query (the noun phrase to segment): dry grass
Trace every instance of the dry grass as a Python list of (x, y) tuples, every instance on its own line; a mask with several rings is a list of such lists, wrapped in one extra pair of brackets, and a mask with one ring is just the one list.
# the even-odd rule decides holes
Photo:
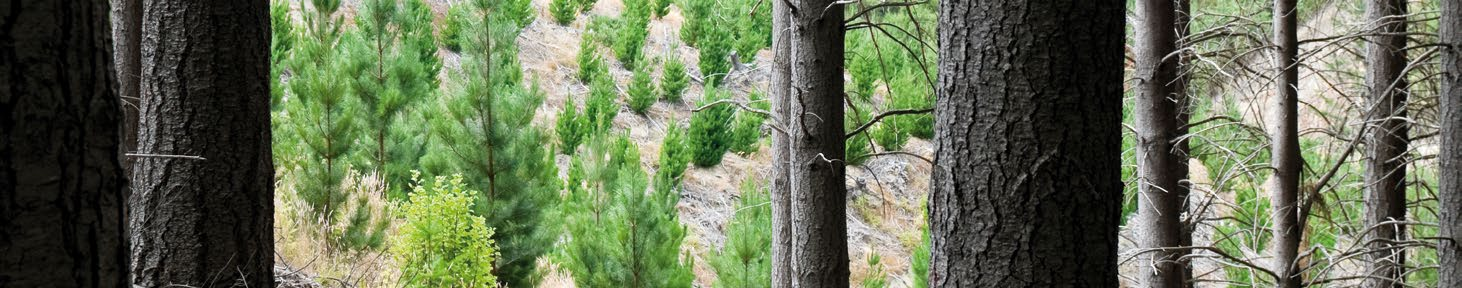
[[(276, 264), (313, 276), (314, 280), (328, 287), (398, 287), (399, 270), (394, 260), (385, 251), (390, 245), (389, 241), (378, 251), (351, 252), (343, 250), (330, 242), (333, 234), (344, 229), (342, 221), (324, 221), (311, 216), (307, 205), (297, 197), (293, 185), (296, 173), (282, 173), (276, 185), (275, 210), (275, 240)], [(376, 211), (375, 217), (390, 217), (382, 213), (390, 204), (383, 198), (385, 185), (378, 177), (351, 172), (343, 185), (352, 199), (367, 198), (368, 207)], [(356, 205), (349, 205), (340, 215), (350, 215), (357, 209)], [(396, 224), (385, 233), (394, 236)]]

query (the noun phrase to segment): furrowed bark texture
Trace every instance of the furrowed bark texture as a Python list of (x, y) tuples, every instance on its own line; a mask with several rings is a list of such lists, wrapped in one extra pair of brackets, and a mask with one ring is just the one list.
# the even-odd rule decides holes
[(126, 180), (120, 162), (120, 127), (121, 111), (113, 86), (107, 1), (72, 1), (26, 0), (0, 2), (0, 48), (0, 69), (7, 75), (0, 78), (0, 146), (0, 287), (127, 287), (127, 243), (124, 215)]
[(1447, 46), (1441, 56), (1441, 64), (1444, 72), (1442, 76), (1442, 92), (1440, 96), (1441, 116), (1439, 120), (1441, 128), (1441, 142), (1438, 160), (1440, 167), (1438, 177), (1439, 181), (1440, 222), (1438, 249), (1439, 258), (1438, 287), (1462, 287), (1462, 4), (1457, 1), (1440, 1), (1441, 11), (1439, 33), (1441, 43)]
[(1133, 111), (1136, 126), (1139, 206), (1134, 222), (1138, 247), (1146, 252), (1138, 256), (1140, 272), (1137, 276), (1139, 285), (1146, 287), (1183, 287), (1187, 282), (1186, 261), (1181, 260), (1188, 251), (1167, 249), (1184, 246), (1186, 236), (1184, 224), (1180, 216), (1184, 214), (1189, 188), (1184, 182), (1188, 174), (1186, 148), (1180, 148), (1177, 141), (1182, 135), (1181, 126), (1187, 122), (1180, 111), (1186, 102), (1178, 85), (1187, 84), (1178, 79), (1179, 58), (1172, 54), (1177, 50), (1178, 28), (1175, 0), (1138, 0), (1136, 4), (1135, 34), (1136, 86), (1137, 97)]
[(785, 124), (791, 133), (787, 144), (790, 148), (789, 178), (792, 200), (792, 251), (793, 287), (847, 287), (849, 283), (849, 260), (847, 244), (845, 166), (843, 71), (844, 53), (843, 4), (834, 4), (835, 0), (796, 0), (788, 10), (790, 66), (790, 122)]
[[(792, 287), (792, 226), (790, 185), (789, 176), (790, 162), (789, 136), (785, 131), (773, 130), (772, 135), (772, 145), (773, 161), (771, 177), (771, 196), (773, 216), (772, 277), (772, 287)], [(790, 44), (791, 36), (787, 28), (791, 20), (787, 1), (772, 1), (772, 41), (773, 59), (771, 92), (773, 125), (783, 125), (783, 129), (791, 129), (784, 124), (789, 119), (791, 74), (790, 67), (791, 56)]]
[[(110, 13), (111, 19), (115, 65), (114, 65), (117, 82), (117, 94), (121, 98), (123, 118), (122, 143), (124, 153), (130, 153), (136, 151), (137, 145), (137, 132), (140, 101), (140, 89), (141, 59), (140, 48), (142, 11), (141, 0), (111, 0), (112, 9)], [(129, 176), (135, 159), (127, 156), (123, 161), (123, 166)]]
[(1298, 210), (1299, 179), (1303, 161), (1299, 151), (1297, 128), (1297, 84), (1298, 76), (1296, 22), (1297, 15), (1295, 7), (1296, 0), (1275, 0), (1273, 7), (1273, 25), (1275, 50), (1273, 55), (1276, 66), (1276, 92), (1271, 98), (1269, 124), (1271, 147), (1271, 165), (1274, 170), (1270, 189), (1272, 237), (1269, 249), (1273, 257), (1272, 270), (1279, 275), (1278, 286), (1289, 288), (1299, 287), (1302, 280), (1296, 259), (1302, 228), (1298, 226), (1300, 216)]
[(1406, 32), (1406, 0), (1366, 0), (1367, 27), (1376, 27), (1376, 35), (1367, 37), (1366, 48), (1367, 71), (1366, 75), (1372, 119), (1367, 125), (1375, 125), (1368, 130), (1367, 141), (1368, 156), (1365, 174), (1365, 223), (1367, 227), (1374, 227), (1367, 236), (1368, 249), (1374, 249), (1367, 255), (1368, 265), (1365, 270), (1370, 276), (1365, 283), (1365, 287), (1401, 287), (1401, 282), (1391, 280), (1401, 277), (1405, 257), (1404, 250), (1393, 246), (1405, 230), (1405, 225), (1393, 223), (1406, 220), (1405, 165), (1409, 160), (1405, 157), (1409, 144), (1406, 103), (1408, 96), (1407, 82), (1404, 77), (1406, 37), (1402, 34)]
[(153, 157), (139, 158), (134, 174), (136, 190), (130, 201), (134, 284), (149, 288), (177, 284), (204, 287), (243, 285), (250, 287), (272, 287), (273, 243), (273, 173), (269, 111), (269, 26), (268, 1), (217, 1), (163, 0), (147, 2), (144, 10), (142, 50), (142, 111), (139, 151), (148, 154), (201, 156), (207, 160)]
[(938, 97), (935, 114), (935, 162), (930, 203), (932, 261), (929, 279), (932, 287), (1117, 287), (1117, 232), (1123, 195), (1120, 174), (1121, 109), (1124, 56), (1124, 0), (1006, 1), (940, 1)]

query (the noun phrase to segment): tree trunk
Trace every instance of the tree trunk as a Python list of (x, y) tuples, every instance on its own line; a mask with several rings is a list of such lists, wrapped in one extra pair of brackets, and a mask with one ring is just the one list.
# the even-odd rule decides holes
[(120, 105), (113, 86), (107, 1), (70, 1), (24, 0), (0, 3), (0, 11), (7, 11), (0, 18), (0, 39), (7, 39), (0, 47), (0, 65), (7, 76), (0, 78), (0, 142), (0, 287), (125, 287), (127, 279), (127, 240), (125, 232), (124, 208), (126, 181), (120, 162)]
[(1274, 170), (1270, 190), (1272, 235), (1272, 242), (1269, 248), (1274, 257), (1272, 270), (1279, 275), (1278, 286), (1288, 288), (1299, 287), (1302, 280), (1298, 267), (1297, 252), (1302, 230), (1298, 225), (1300, 216), (1297, 209), (1300, 171), (1303, 161), (1299, 152), (1297, 128), (1297, 84), (1298, 76), (1296, 23), (1297, 19), (1296, 0), (1275, 0), (1273, 8), (1273, 25), (1275, 50), (1274, 61), (1277, 65), (1276, 92), (1271, 98), (1270, 111), (1271, 164)]
[(1440, 166), (1438, 178), (1440, 183), (1440, 222), (1438, 252), (1440, 258), (1438, 287), (1462, 287), (1462, 4), (1457, 1), (1440, 1), (1441, 11), (1439, 33), (1442, 44), (1446, 45), (1441, 57), (1442, 71), (1442, 93), (1440, 97), (1441, 114), (1439, 118), (1441, 129), (1441, 139), (1438, 161)]
[(793, 287), (847, 287), (849, 282), (849, 260), (847, 244), (846, 209), (844, 117), (843, 94), (844, 51), (843, 6), (834, 0), (797, 0), (789, 10), (788, 20), (790, 63), (790, 123), (785, 124), (791, 133), (787, 144), (790, 148), (789, 179), (792, 201), (791, 217), (795, 226), (792, 233)]
[(147, 154), (199, 156), (204, 158), (150, 157), (139, 159), (133, 176), (138, 188), (130, 200), (134, 268), (134, 284), (149, 288), (177, 284), (204, 287), (243, 285), (251, 287), (272, 287), (273, 243), (273, 173), (269, 111), (269, 38), (268, 1), (217, 1), (161, 0), (148, 3), (143, 24), (143, 90), (140, 151)]
[(1378, 25), (1374, 31), (1382, 35), (1367, 36), (1366, 51), (1367, 70), (1366, 79), (1372, 111), (1367, 125), (1374, 125), (1367, 135), (1369, 155), (1365, 177), (1365, 225), (1370, 228), (1366, 241), (1371, 252), (1367, 254), (1368, 260), (1366, 287), (1401, 287), (1401, 282), (1391, 280), (1401, 276), (1404, 262), (1404, 250), (1393, 245), (1405, 230), (1403, 225), (1394, 223), (1406, 219), (1405, 166), (1409, 127), (1403, 119), (1407, 116), (1405, 103), (1408, 97), (1407, 84), (1404, 77), (1406, 38), (1402, 33), (1406, 33), (1406, 0), (1367, 0), (1366, 7), (1367, 26)]
[(791, 19), (787, 1), (772, 1), (772, 41), (773, 59), (771, 92), (773, 125), (780, 125), (781, 130), (772, 131), (772, 146), (773, 160), (770, 196), (772, 204), (772, 224), (773, 234), (771, 287), (792, 287), (792, 226), (790, 185), (789, 176), (790, 162), (789, 136), (785, 130), (790, 128), (785, 124), (789, 118), (791, 73), (790, 35), (786, 29)]
[(1138, 0), (1136, 4), (1136, 23), (1135, 72), (1137, 96), (1133, 111), (1136, 125), (1139, 207), (1134, 223), (1138, 247), (1144, 251), (1140, 256), (1139, 284), (1145, 287), (1183, 287), (1187, 282), (1185, 261), (1181, 261), (1187, 250), (1171, 249), (1183, 246), (1185, 233), (1182, 218), (1190, 188), (1183, 183), (1188, 174), (1186, 149), (1178, 147), (1176, 140), (1183, 134), (1180, 129), (1187, 121), (1179, 111), (1184, 100), (1177, 85), (1187, 84), (1178, 80), (1178, 57), (1169, 56), (1177, 50), (1178, 31), (1175, 0)]
[(1058, 1), (940, 1), (938, 94), (935, 115), (935, 166), (931, 187), (931, 287), (1117, 287), (1117, 232), (1123, 195), (1120, 177), (1121, 107), (1123, 87), (1125, 0), (1064, 0)]
[[(137, 151), (137, 133), (140, 102), (140, 89), (141, 55), (140, 50), (142, 9), (141, 0), (111, 0), (112, 8), (110, 12), (112, 30), (115, 65), (114, 65), (117, 82), (117, 94), (122, 100), (123, 129), (122, 134), (122, 145), (124, 153), (129, 153)], [(123, 161), (123, 168), (129, 176), (135, 159), (127, 156)]]

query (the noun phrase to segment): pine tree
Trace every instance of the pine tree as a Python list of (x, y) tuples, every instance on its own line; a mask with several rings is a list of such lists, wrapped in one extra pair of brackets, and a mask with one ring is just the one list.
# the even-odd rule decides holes
[(619, 104), (614, 100), (618, 98), (615, 86), (612, 81), (607, 77), (594, 77), (590, 85), (589, 95), (585, 102), (585, 110), (584, 117), (587, 117), (589, 135), (602, 135), (610, 129), (613, 124), (613, 120), (617, 115), (620, 108)]
[(685, 235), (685, 227), (680, 224), (675, 206), (679, 195), (670, 191), (647, 191), (647, 180), (644, 171), (639, 167), (638, 148), (624, 136), (601, 137), (591, 142), (588, 153), (578, 154), (575, 161), (588, 185), (571, 189), (563, 205), (569, 238), (565, 246), (565, 267), (574, 275), (576, 284), (581, 287), (690, 287), (693, 280), (691, 257), (686, 254), (683, 261), (680, 247)]
[(347, 170), (345, 158), (353, 149), (355, 137), (355, 113), (349, 110), (348, 83), (345, 57), (335, 45), (341, 36), (337, 17), (333, 14), (338, 8), (339, 2), (316, 1), (305, 17), (308, 21), (307, 37), (298, 42), (292, 61), (294, 74), (288, 84), (291, 100), (286, 105), (288, 119), (280, 122), (290, 124), (292, 134), (303, 143), (301, 176), (296, 184), (295, 190), (301, 200), (305, 201), (315, 219), (325, 219), (330, 222), (347, 199), (342, 190), (341, 185)]
[(631, 110), (637, 114), (644, 115), (648, 110), (656, 101), (658, 97), (655, 94), (654, 87), (651, 76), (648, 70), (648, 65), (642, 65), (634, 71), (631, 81), (627, 90), (628, 97), (627, 101)]
[(422, 160), (422, 165), (462, 172), (469, 180), (469, 187), (483, 192), (475, 202), (473, 211), (497, 231), (492, 238), (502, 249), (494, 268), (499, 279), (508, 286), (528, 287), (536, 282), (536, 261), (552, 244), (553, 237), (543, 223), (543, 210), (554, 205), (557, 180), (552, 178), (547, 135), (532, 124), (535, 112), (545, 98), (540, 90), (523, 88), (516, 47), (512, 44), (519, 30), (507, 15), (482, 13), (480, 9), (470, 14), (476, 19), (467, 27), (462, 68), (456, 75), (453, 91), (444, 99), (438, 115), (431, 120), (432, 133), (439, 140)]
[[(846, 139), (845, 150), (846, 164), (854, 166), (860, 165), (867, 160), (867, 155), (872, 153), (872, 143), (868, 131), (864, 131)], [(850, 109), (850, 113), (845, 114), (845, 125), (846, 129), (852, 129), (870, 120), (871, 116), (869, 112), (865, 109)], [(867, 105), (862, 106), (867, 107)]]
[[(923, 80), (921, 73), (910, 69), (896, 75), (890, 87), (889, 101), (885, 103), (888, 110), (927, 109), (933, 107), (934, 103), (932, 91)], [(929, 112), (924, 114), (900, 115), (887, 118), (883, 121), (892, 121), (898, 129), (912, 136), (923, 139), (932, 139), (934, 135), (934, 117)]]
[(663, 67), (660, 89), (662, 94), (661, 99), (672, 102), (681, 102), (684, 91), (688, 85), (688, 75), (687, 77), (684, 63), (677, 54), (668, 57)]
[(415, 159), (420, 157), (411, 146), (417, 143), (412, 137), (402, 137), (399, 126), (394, 125), (398, 116), (414, 102), (432, 96), (436, 88), (436, 74), (440, 65), (434, 54), (434, 44), (430, 42), (429, 26), (419, 21), (429, 21), (429, 14), (418, 0), (410, 0), (406, 10), (398, 10), (396, 0), (367, 0), (356, 21), (360, 38), (348, 37), (348, 42), (351, 75), (356, 75), (350, 90), (360, 101), (367, 112), (361, 139), (371, 169), (387, 181), (389, 190), (398, 190), (408, 183), (410, 170), (415, 168)]
[[(703, 110), (693, 113), (688, 133), (689, 137), (688, 141), (692, 156), (692, 162), (698, 167), (711, 167), (719, 164), (723, 156), (730, 148), (732, 139), (731, 121), (735, 111), (733, 106), (725, 103), (721, 103), (708, 107)], [(714, 89), (706, 90), (706, 95), (701, 104), (703, 106), (726, 98), (726, 93)]]
[(716, 273), (715, 287), (771, 287), (771, 208), (767, 190), (751, 177), (741, 184), (740, 202), (733, 211), (734, 215), (725, 228), (727, 238), (724, 246), (710, 261)]
[(731, 52), (733, 41), (730, 28), (717, 25), (707, 25), (701, 28), (700, 34), (697, 38), (700, 72), (708, 86), (720, 87), (722, 80), (731, 69), (727, 58)]
[(596, 78), (604, 77), (608, 77), (607, 67), (597, 52), (598, 48), (590, 33), (585, 33), (582, 37), (580, 44), (580, 49), (577, 55), (578, 67), (577, 78), (582, 82), (586, 84), (593, 84)]
[(555, 130), (562, 152), (567, 155), (573, 155), (579, 145), (587, 135), (587, 128), (588, 124), (586, 115), (580, 114), (577, 107), (572, 99), (567, 99), (556, 121)]
[(550, 3), (549, 10), (554, 19), (555, 23), (562, 25), (567, 25), (574, 21), (578, 11), (573, 0), (552, 0)]
[[(734, 121), (731, 134), (730, 150), (742, 154), (747, 154), (756, 152), (759, 148), (760, 139), (762, 130), (762, 125), (765, 119), (764, 115), (745, 111), (740, 111), (735, 113)], [(760, 92), (753, 92), (747, 95), (749, 106), (762, 111), (770, 111), (768, 102), (763, 98)]]
[(461, 52), (461, 46), (463, 37), (462, 32), (463, 26), (467, 25), (470, 20), (468, 14), (471, 6), (467, 5), (452, 5), (448, 10), (444, 21), (444, 25), (440, 33), (440, 41), (444, 47), (453, 52)]
[(688, 167), (691, 156), (687, 141), (686, 130), (677, 124), (671, 124), (667, 129), (662, 143), (658, 161), (658, 168), (655, 174), (654, 183), (656, 191), (667, 191), (680, 183), (681, 178)]
[(650, 0), (652, 7), (651, 11), (653, 16), (656, 18), (661, 18), (668, 15), (669, 7), (673, 0)]
[(629, 69), (634, 69), (639, 66), (637, 62), (642, 58), (642, 49), (648, 34), (648, 27), (651, 11), (649, 0), (624, 0), (625, 9), (621, 16), (622, 26), (617, 30), (618, 34), (613, 43), (613, 49), (623, 66)]
[(573, 0), (577, 5), (579, 12), (583, 13), (587, 13), (592, 10), (598, 0)]

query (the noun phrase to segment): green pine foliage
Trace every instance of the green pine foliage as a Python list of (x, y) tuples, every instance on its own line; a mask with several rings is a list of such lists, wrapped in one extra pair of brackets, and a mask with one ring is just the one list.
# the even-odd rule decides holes
[(875, 89), (874, 85), (880, 74), (880, 65), (875, 56), (868, 53), (855, 53), (846, 59), (846, 70), (852, 77), (852, 84), (849, 88), (852, 96), (861, 101), (867, 102), (871, 100)]
[(657, 101), (658, 97), (655, 93), (653, 81), (647, 66), (650, 65), (643, 65), (634, 71), (631, 81), (627, 90), (628, 97), (627, 101), (631, 110), (637, 114), (644, 115), (653, 104)]
[(430, 98), (436, 91), (436, 75), (441, 63), (435, 57), (434, 46), (429, 37), (430, 12), (417, 0), (410, 0), (399, 10), (397, 0), (367, 0), (357, 15), (358, 33), (349, 33), (343, 42), (348, 55), (348, 75), (355, 75), (350, 84), (352, 93), (363, 106), (365, 115), (359, 141), (368, 168), (387, 180), (389, 190), (395, 190), (408, 184), (410, 170), (415, 168), (419, 152), (411, 151), (416, 139), (402, 136), (395, 121), (409, 106), (423, 98)]
[(581, 13), (586, 13), (592, 10), (598, 0), (574, 0), (578, 8)]
[(440, 35), (440, 42), (449, 50), (455, 52), (461, 52), (461, 46), (463, 37), (462, 32), (463, 26), (466, 26), (471, 20), (469, 15), (470, 6), (466, 5), (453, 5), (448, 9)]
[(743, 61), (748, 61), (760, 50), (770, 47), (771, 35), (771, 5), (767, 5), (759, 0), (737, 0), (728, 2), (727, 7), (732, 10), (719, 14), (733, 16), (737, 28), (733, 30), (735, 51), (742, 57)]
[(870, 250), (866, 262), (869, 268), (861, 284), (861, 287), (866, 288), (882, 288), (887, 287), (887, 275), (881, 262), (881, 256)]
[(651, 11), (651, 0), (624, 0), (625, 9), (621, 16), (622, 26), (617, 30), (618, 34), (612, 42), (615, 53), (625, 68), (639, 67), (637, 62), (641, 60), (644, 43), (648, 35), (648, 27)]
[[(692, 162), (698, 167), (712, 167), (720, 163), (724, 154), (731, 148), (732, 136), (731, 123), (735, 109), (732, 105), (721, 103), (693, 113), (688, 133), (689, 137), (688, 141), (692, 156)], [(706, 91), (706, 95), (700, 105), (704, 106), (727, 98), (728, 93), (712, 89)]]
[(481, 197), (480, 192), (467, 187), (461, 175), (435, 177), (432, 181), (416, 181), (418, 174), (413, 174), (414, 185), (409, 201), (402, 203), (396, 209), (402, 214), (403, 225), (393, 241), (391, 253), (401, 265), (401, 284), (410, 287), (497, 287), (497, 280), (492, 273), (500, 252), (494, 244), (494, 231), (486, 223), (484, 217), (474, 215), (472, 208), (474, 202)]
[[(706, 49), (702, 46), (707, 38), (722, 38), (728, 50), (733, 49), (740, 55), (749, 58), (761, 49), (769, 47), (771, 39), (771, 29), (770, 6), (755, 0), (732, 0), (728, 1), (708, 0), (686, 0), (687, 7), (683, 7), (686, 20), (680, 31), (681, 40), (691, 46), (701, 49)], [(721, 54), (723, 59), (725, 54)]]
[(660, 150), (658, 161), (658, 168), (655, 174), (654, 183), (656, 191), (668, 191), (679, 183), (691, 160), (691, 153), (689, 148), (686, 129), (677, 124), (671, 124), (667, 128)]
[(725, 228), (726, 241), (724, 247), (709, 261), (717, 274), (715, 287), (729, 288), (734, 287), (770, 287), (771, 265), (771, 209), (768, 191), (753, 178), (749, 178), (741, 184), (740, 202), (735, 209), (732, 218)]
[(586, 84), (594, 83), (596, 79), (609, 77), (607, 66), (597, 52), (598, 48), (594, 40), (589, 33), (585, 33), (580, 43), (580, 48), (577, 55), (578, 67), (577, 78), (582, 82)]
[(677, 54), (668, 57), (663, 67), (660, 89), (661, 93), (661, 99), (671, 102), (681, 102), (683, 94), (688, 85), (688, 76), (687, 76), (684, 63)]
[[(766, 117), (756, 113), (742, 111), (736, 113), (732, 129), (731, 145), (730, 150), (737, 153), (744, 154), (750, 154), (758, 151), (761, 137), (762, 125)], [(762, 111), (769, 111), (769, 104), (759, 92), (753, 92), (747, 95), (749, 106)]]
[(458, 171), (466, 176), (468, 187), (482, 192), (475, 202), (472, 210), (498, 232), (492, 238), (501, 248), (502, 255), (495, 264), (496, 275), (507, 285), (515, 287), (528, 287), (539, 281), (535, 260), (549, 249), (554, 237), (544, 223), (543, 210), (554, 205), (558, 182), (549, 159), (548, 135), (532, 124), (532, 120), (544, 97), (539, 89), (524, 87), (515, 42), (519, 29), (506, 14), (473, 13), (477, 20), (467, 26), (462, 67), (454, 79), (460, 79), (446, 95), (438, 113), (431, 121), (432, 133), (437, 140), (422, 161), (423, 166), (434, 173), (445, 171)]
[[(861, 165), (873, 151), (872, 143), (865, 129), (865, 132), (856, 134), (846, 139), (845, 146), (845, 164), (852, 166)], [(864, 123), (871, 118), (866, 108), (862, 109), (847, 109), (849, 113), (845, 114), (845, 120), (844, 124), (845, 130), (851, 130)]]
[(702, 30), (698, 40), (699, 65), (701, 74), (708, 86), (720, 87), (722, 80), (731, 69), (731, 63), (727, 60), (732, 48), (731, 27), (707, 24)]
[[(638, 148), (624, 136), (602, 137), (590, 142), (587, 153), (579, 153), (574, 160), (576, 168), (571, 168), (571, 187), (563, 205), (568, 236), (564, 249), (563, 267), (570, 271), (578, 287), (690, 287), (693, 280), (691, 257), (687, 255), (682, 259), (680, 248), (687, 231), (679, 222), (676, 207), (678, 194), (667, 191), (648, 191), (646, 173), (639, 167)], [(573, 182), (575, 176), (587, 181)]]
[(335, 45), (340, 36), (335, 11), (339, 6), (339, 2), (315, 1), (306, 15), (310, 30), (297, 44), (291, 65), (294, 75), (288, 83), (290, 99), (286, 104), (287, 119), (280, 122), (289, 124), (290, 133), (304, 145), (299, 156), (302, 164), (300, 168), (302, 175), (294, 188), (299, 197), (308, 207), (312, 218), (333, 222), (347, 198), (341, 186), (349, 167), (344, 158), (354, 149), (356, 117), (349, 102), (347, 74), (344, 58)]
[(869, 135), (876, 144), (886, 150), (899, 150), (906, 144), (909, 138), (909, 133), (897, 127), (901, 122), (885, 117), (884, 119), (875, 124), (867, 130)]
[(577, 106), (572, 99), (567, 99), (556, 121), (555, 131), (559, 141), (561, 152), (567, 155), (573, 155), (582, 141), (588, 136), (588, 117), (578, 111)]
[(715, 26), (710, 17), (715, 16), (716, 5), (716, 1), (712, 0), (683, 0), (687, 7), (682, 7), (684, 15), (686, 20), (682, 26), (679, 34), (681, 41), (692, 47), (700, 48), (699, 41), (704, 33), (704, 30)]
[(651, 8), (652, 15), (656, 18), (661, 18), (668, 15), (669, 7), (673, 0), (649, 0), (651, 4)]
[(578, 8), (573, 0), (551, 0), (549, 7), (550, 14), (552, 15), (555, 22), (560, 25), (567, 25), (574, 21), (578, 13)]
[(606, 77), (595, 77), (590, 86), (589, 95), (585, 102), (585, 112), (583, 117), (587, 118), (587, 127), (588, 135), (602, 135), (610, 130), (613, 124), (613, 120), (617, 115), (620, 109), (619, 105), (615, 100), (618, 98), (616, 88), (611, 80)]
[(284, 94), (284, 90), (279, 80), (285, 65), (283, 65), (296, 41), (295, 37), (293, 20), (289, 14), (289, 8), (287, 4), (281, 3), (271, 3), (270, 7), (271, 27), (270, 81), (271, 91), (271, 111), (277, 112), (282, 108), (281, 101)]
[[(907, 71), (896, 76), (890, 87), (889, 100), (886, 104), (888, 110), (927, 109), (934, 106), (933, 90), (924, 79), (922, 75), (915, 71)], [(909, 115), (900, 115), (887, 118), (885, 121), (893, 121), (899, 130), (922, 139), (932, 139), (933, 135), (934, 119), (931, 113)]]

